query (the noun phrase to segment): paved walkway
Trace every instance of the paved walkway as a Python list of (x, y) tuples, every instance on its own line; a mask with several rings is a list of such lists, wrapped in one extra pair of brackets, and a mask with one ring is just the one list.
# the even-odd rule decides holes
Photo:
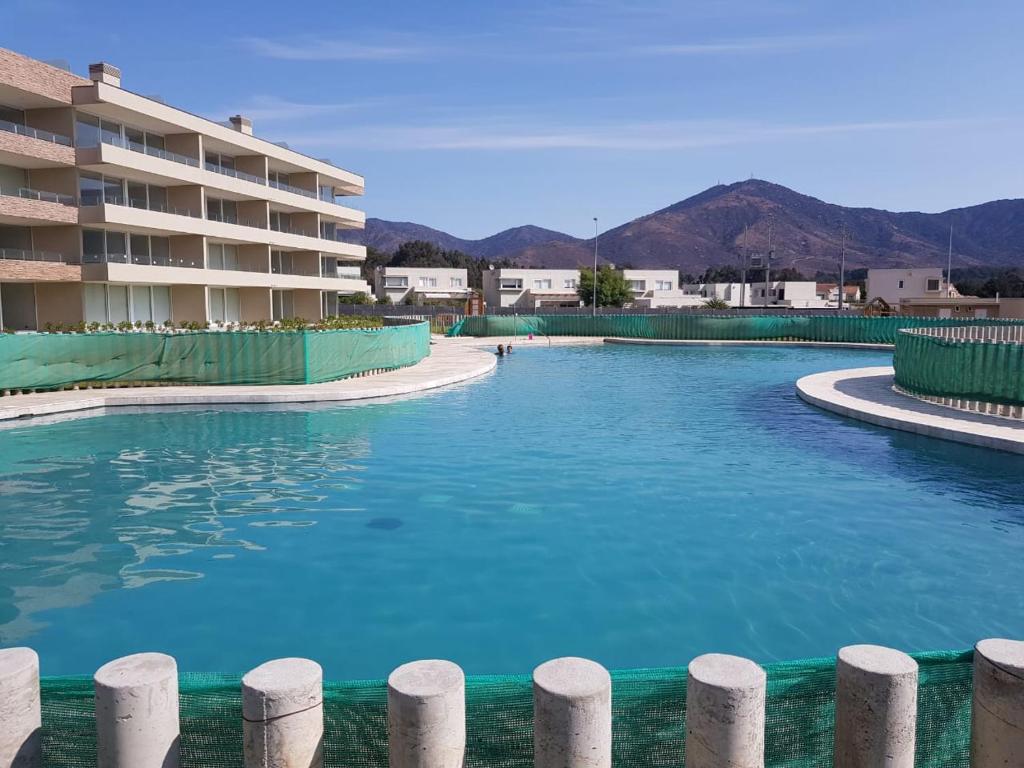
[(0, 397), (0, 422), (37, 416), (68, 413), (108, 407), (266, 403), (305, 403), (362, 400), (403, 395), (441, 387), (481, 376), (493, 370), (496, 364), (495, 355), (470, 345), (453, 344), (443, 339), (435, 339), (431, 345), (431, 355), (416, 365), (375, 375), (311, 385), (222, 386), (162, 386), (60, 391)]
[(960, 411), (916, 399), (893, 391), (894, 371), (892, 367), (870, 367), (826, 372), (803, 377), (796, 382), (797, 395), (804, 400), (822, 408), (848, 417), (886, 427), (968, 444), (1024, 454), (1024, 424), (997, 417)]

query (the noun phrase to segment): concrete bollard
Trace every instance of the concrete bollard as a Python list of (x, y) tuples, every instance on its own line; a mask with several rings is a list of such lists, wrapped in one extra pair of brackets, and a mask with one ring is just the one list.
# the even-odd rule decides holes
[(106, 664), (97, 671), (94, 678), (98, 768), (178, 768), (180, 759), (178, 682), (176, 662), (172, 657), (158, 653), (141, 653), (117, 659)]
[(0, 768), (42, 768), (41, 740), (41, 715), (38, 655), (27, 647), (0, 649)]
[(1022, 765), (1024, 760), (1024, 641), (1001, 639), (985, 639), (976, 644), (974, 653), (971, 746), (971, 768), (1003, 768)]
[(691, 661), (688, 668), (686, 715), (685, 768), (764, 768), (764, 750), (766, 675), (763, 669), (752, 661), (734, 656), (719, 654), (705, 654)]
[(606, 668), (595, 662), (580, 658), (568, 657), (551, 660), (539, 666), (533, 672), (534, 717), (534, 768), (610, 768), (612, 749), (611, 680)]
[(242, 692), (244, 761), (246, 768), (320, 768), (323, 764), (323, 704), (322, 667), (309, 659), (286, 658), (268, 662), (252, 670), (242, 678)]
[(914, 768), (918, 679), (918, 665), (910, 656), (897, 650), (873, 645), (854, 645), (841, 648), (837, 655), (834, 754), (834, 768)]
[(461, 668), (452, 662), (440, 660), (425, 660), (408, 663), (395, 669), (388, 678), (388, 723), (390, 768), (459, 768), (463, 765), (466, 739), (465, 708), (465, 680)]

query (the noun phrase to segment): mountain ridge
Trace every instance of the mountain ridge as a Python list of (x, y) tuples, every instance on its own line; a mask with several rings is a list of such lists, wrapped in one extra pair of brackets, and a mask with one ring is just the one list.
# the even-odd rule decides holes
[[(946, 263), (950, 223), (954, 228), (954, 266), (1012, 266), (1024, 262), (1024, 199), (1002, 199), (937, 213), (895, 212), (869, 207), (843, 207), (767, 181), (752, 179), (728, 184), (720, 184), (600, 234), (597, 242), (601, 261), (639, 268), (659, 267), (699, 272), (708, 267), (739, 264), (746, 232), (746, 251), (754, 253), (767, 251), (770, 221), (776, 266), (796, 268), (811, 274), (818, 270), (835, 271), (846, 231), (846, 268), (934, 266)], [(531, 225), (512, 228), (478, 240), (467, 240), (419, 224), (368, 219), (364, 244), (391, 252), (408, 239), (422, 239), (484, 259), (506, 258), (524, 266), (573, 267), (592, 263), (594, 242)]]

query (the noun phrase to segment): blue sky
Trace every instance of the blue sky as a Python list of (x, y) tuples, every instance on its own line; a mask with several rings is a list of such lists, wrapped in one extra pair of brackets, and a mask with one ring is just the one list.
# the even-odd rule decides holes
[(425, 223), (464, 237), (482, 237), (507, 227), (530, 223), (589, 237), (595, 215), (605, 230), (714, 185), (757, 176), (839, 204), (935, 211), (1024, 194), (1024, 4), (1016, 0), (972, 2), (858, 0), (854, 2), (599, 0), (489, 2), (485, 0), (301, 2), (216, 0), (100, 6), (67, 0), (1, 0), (0, 45), (43, 59), (65, 58), (79, 74), (101, 58), (122, 67), (125, 87), (217, 120), (238, 112), (252, 116), (258, 134), (366, 175), (368, 195), (358, 204), (372, 216)]

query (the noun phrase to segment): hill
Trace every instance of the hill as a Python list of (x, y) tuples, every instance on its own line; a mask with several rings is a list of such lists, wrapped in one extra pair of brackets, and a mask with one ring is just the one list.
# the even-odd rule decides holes
[[(841, 249), (843, 227), (847, 234), (847, 268), (945, 265), (950, 223), (954, 226), (954, 266), (1012, 266), (1024, 262), (1024, 200), (1001, 200), (934, 214), (845, 207), (825, 202), (766, 181), (750, 180), (715, 187), (601, 234), (598, 245), (601, 259), (621, 266), (674, 268), (697, 274), (710, 266), (737, 264), (747, 228), (747, 247), (752, 253), (767, 250), (768, 225), (771, 220), (777, 267), (795, 267), (806, 274), (835, 270)], [(420, 225), (369, 219), (364, 243), (391, 252), (405, 240), (420, 239), (483, 258), (507, 258), (525, 266), (570, 267), (592, 263), (594, 242), (536, 227), (518, 227), (481, 240), (465, 240)]]

